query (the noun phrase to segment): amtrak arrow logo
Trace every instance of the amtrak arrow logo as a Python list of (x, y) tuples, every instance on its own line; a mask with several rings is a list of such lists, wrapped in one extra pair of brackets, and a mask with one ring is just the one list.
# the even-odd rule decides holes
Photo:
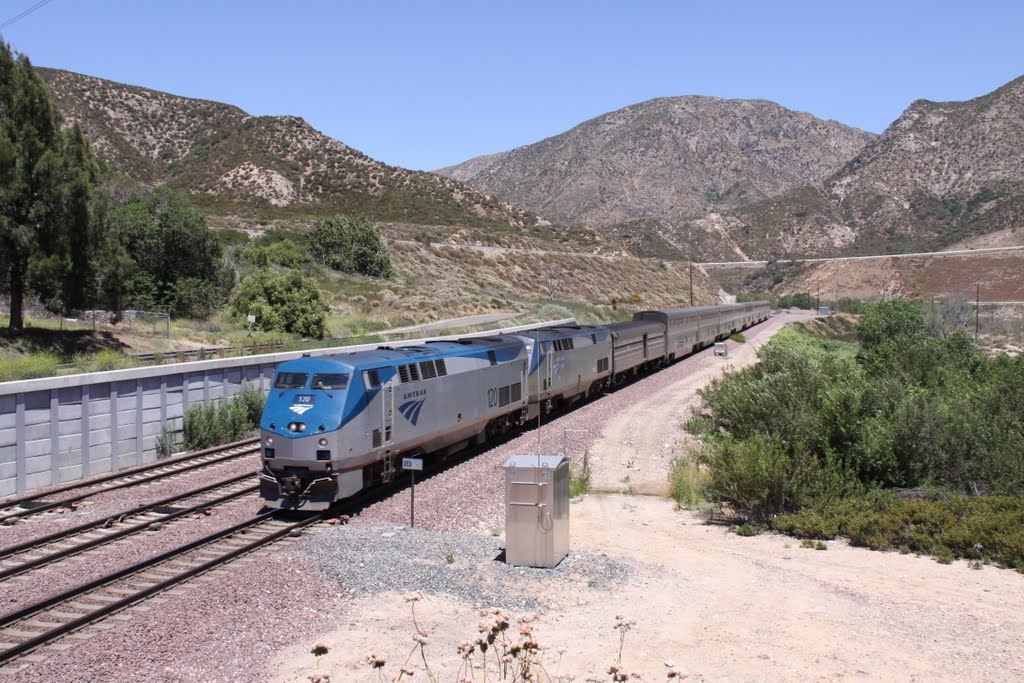
[(296, 405), (290, 407), (290, 410), (300, 415), (304, 414), (304, 413), (309, 410), (314, 406), (310, 405)]
[(400, 413), (414, 426), (416, 425), (423, 405), (426, 399), (422, 399), (418, 401), (409, 401), (399, 406)]

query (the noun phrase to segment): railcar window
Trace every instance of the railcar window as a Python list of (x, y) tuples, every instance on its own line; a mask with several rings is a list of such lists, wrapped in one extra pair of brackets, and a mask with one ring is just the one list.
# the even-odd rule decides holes
[(277, 374), (274, 387), (280, 389), (295, 389), (304, 388), (308, 377), (308, 373), (281, 372)]
[(313, 373), (311, 389), (332, 390), (346, 390), (350, 375), (342, 373)]

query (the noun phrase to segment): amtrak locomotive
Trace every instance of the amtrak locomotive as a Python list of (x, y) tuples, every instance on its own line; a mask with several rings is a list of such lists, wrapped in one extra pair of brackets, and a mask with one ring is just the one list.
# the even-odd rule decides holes
[(287, 361), (278, 367), (261, 420), (262, 469), (259, 488), (265, 505), (275, 508), (321, 510), (368, 487), (393, 479), (404, 455), (449, 454), (515, 428), (537, 416), (609, 388), (641, 372), (665, 365), (768, 318), (768, 302), (753, 302), (740, 304), (647, 311), (635, 314), (632, 321), (604, 326), (552, 326), (523, 333), (447, 341), (431, 341), (418, 345)]

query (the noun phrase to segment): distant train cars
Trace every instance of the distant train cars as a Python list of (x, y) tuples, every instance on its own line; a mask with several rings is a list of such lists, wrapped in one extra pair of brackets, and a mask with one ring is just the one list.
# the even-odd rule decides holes
[(602, 326), (552, 326), (523, 333), (447, 341), (429, 341), (425, 344), (287, 361), (279, 366), (261, 419), (262, 465), (259, 488), (265, 505), (274, 508), (321, 510), (364, 489), (391, 480), (400, 468), (401, 458), (413, 455), (446, 455), (518, 427), (538, 415), (609, 389), (627, 379), (670, 363), (768, 318), (768, 302), (751, 303), (639, 312), (632, 321)]

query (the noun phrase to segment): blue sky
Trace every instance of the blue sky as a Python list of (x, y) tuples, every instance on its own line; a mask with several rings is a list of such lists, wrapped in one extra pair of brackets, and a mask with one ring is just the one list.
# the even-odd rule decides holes
[[(642, 2), (532, 2), (348, 2), (233, 0), (53, 0), (2, 31), (5, 41), (39, 65), (57, 67), (183, 95), (232, 103), (253, 114), (301, 115), (316, 128), (384, 162), (411, 168), (431, 169), (541, 140), (600, 114), (655, 97), (697, 94), (733, 98), (760, 98), (879, 133), (914, 99), (959, 100), (978, 96), (1024, 74), (1024, 2), (830, 2)], [(1, 0), (0, 24), (32, 6), (38, 0)]]

